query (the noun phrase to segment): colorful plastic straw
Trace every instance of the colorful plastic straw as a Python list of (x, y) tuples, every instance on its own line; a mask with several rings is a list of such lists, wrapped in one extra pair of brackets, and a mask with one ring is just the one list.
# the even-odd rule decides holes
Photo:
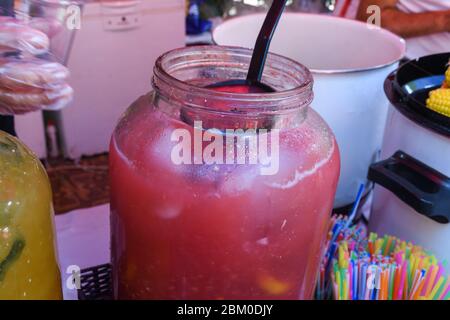
[(431, 254), (419, 246), (401, 240), (395, 237), (386, 235), (380, 238), (375, 232), (367, 236), (364, 227), (356, 225), (349, 227), (349, 218), (340, 216), (333, 216), (329, 228), (326, 250), (320, 269), (316, 292), (316, 299), (359, 300), (450, 300), (450, 276), (445, 275), (445, 263), (441, 263)]

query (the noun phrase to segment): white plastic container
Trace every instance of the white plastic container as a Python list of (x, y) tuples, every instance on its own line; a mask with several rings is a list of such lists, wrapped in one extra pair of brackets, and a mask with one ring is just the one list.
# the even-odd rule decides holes
[(65, 156), (73, 158), (107, 152), (111, 135), (117, 122), (127, 106), (138, 96), (148, 91), (151, 87), (150, 75), (156, 58), (164, 52), (185, 45), (185, 4), (183, 0), (125, 0), (123, 1), (89, 1), (84, 3), (81, 20), (81, 28), (77, 31), (67, 65), (71, 73), (70, 83), (75, 91), (74, 101), (69, 107), (61, 111)]
[[(391, 103), (382, 151), (382, 161), (371, 166), (369, 177), (376, 183), (369, 229), (380, 234), (391, 234), (405, 240), (413, 242), (436, 254), (439, 259), (450, 261), (450, 188), (450, 119), (426, 108), (424, 103), (429, 91), (442, 83), (438, 77), (444, 78), (445, 66), (450, 57), (450, 53), (442, 53), (413, 60), (401, 67), (386, 80), (385, 91)], [(408, 94), (401, 94), (399, 88), (409, 88), (405, 92), (412, 91)], [(420, 92), (417, 96), (413, 92)]]

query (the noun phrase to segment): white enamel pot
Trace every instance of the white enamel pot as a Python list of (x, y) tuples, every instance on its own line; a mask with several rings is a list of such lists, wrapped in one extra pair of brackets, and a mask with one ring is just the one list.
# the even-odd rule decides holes
[[(383, 91), (383, 83), (388, 74), (397, 68), (398, 62), (405, 54), (405, 44), (404, 40), (385, 30), (352, 20), (322, 15), (285, 12), (282, 17), (269, 50), (296, 60), (307, 66), (313, 72), (315, 97), (312, 106), (325, 120), (335, 133), (341, 153), (341, 174), (335, 201), (335, 208), (343, 207), (352, 203), (361, 183), (368, 183), (366, 178), (369, 165), (378, 159), (387, 114), (388, 102)], [(264, 18), (264, 14), (254, 14), (227, 20), (213, 30), (213, 40), (220, 45), (232, 45), (252, 48)]]

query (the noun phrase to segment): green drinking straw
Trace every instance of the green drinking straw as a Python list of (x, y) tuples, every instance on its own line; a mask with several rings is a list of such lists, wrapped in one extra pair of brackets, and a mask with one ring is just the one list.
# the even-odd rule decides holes
[(395, 273), (395, 264), (394, 264), (390, 266), (390, 271), (389, 288), (389, 300), (392, 300), (393, 296), (394, 279)]
[(441, 277), (438, 282), (438, 283), (441, 282), (441, 283), (438, 290), (436, 292), (432, 297), (432, 300), (437, 300), (441, 295), (445, 287), (445, 277), (441, 276)]

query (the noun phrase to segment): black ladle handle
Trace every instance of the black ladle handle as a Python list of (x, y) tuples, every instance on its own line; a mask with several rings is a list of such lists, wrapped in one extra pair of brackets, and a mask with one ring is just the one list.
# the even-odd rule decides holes
[(256, 83), (261, 81), (262, 75), (270, 44), (277, 25), (279, 21), (286, 4), (287, 0), (274, 0), (267, 14), (264, 22), (257, 39), (255, 45), (249, 69), (247, 79), (251, 83)]

